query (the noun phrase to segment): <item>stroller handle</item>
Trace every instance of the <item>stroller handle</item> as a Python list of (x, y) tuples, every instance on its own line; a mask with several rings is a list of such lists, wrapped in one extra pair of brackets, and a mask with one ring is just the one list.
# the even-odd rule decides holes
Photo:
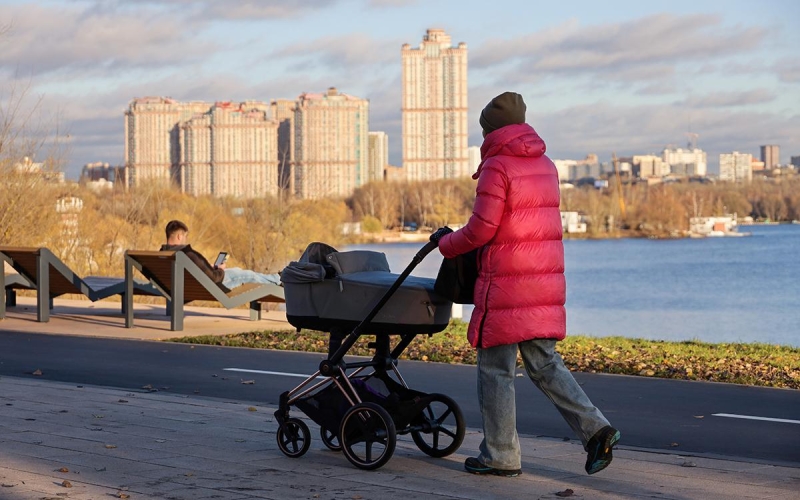
[(418, 264), (432, 251), (438, 247), (438, 242), (433, 241), (429, 241), (418, 251), (414, 258), (414, 262), (413, 266), (409, 269), (409, 273)]

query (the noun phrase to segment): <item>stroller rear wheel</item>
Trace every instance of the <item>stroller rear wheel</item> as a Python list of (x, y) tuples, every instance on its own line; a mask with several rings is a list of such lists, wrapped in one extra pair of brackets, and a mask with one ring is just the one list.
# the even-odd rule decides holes
[(287, 457), (294, 458), (300, 457), (306, 453), (310, 446), (310, 432), (308, 426), (301, 420), (297, 418), (288, 418), (285, 423), (278, 428), (277, 437), (277, 443), (279, 448)]
[(457, 403), (449, 397), (442, 394), (430, 394), (431, 401), (421, 412), (420, 416), (414, 422), (417, 426), (421, 425), (422, 430), (411, 430), (411, 437), (420, 450), (431, 457), (440, 458), (447, 456), (457, 451), (463, 441), (465, 433), (465, 424), (463, 415)]
[(396, 430), (392, 418), (385, 409), (377, 404), (369, 402), (363, 402), (355, 405), (348, 410), (343, 417), (339, 437), (344, 455), (356, 467), (366, 470), (374, 470), (386, 464), (393, 454), (396, 444)]
[(331, 450), (337, 452), (342, 450), (342, 448), (339, 437), (332, 431), (324, 427), (320, 427), (320, 435), (321, 439), (325, 445), (327, 447)]

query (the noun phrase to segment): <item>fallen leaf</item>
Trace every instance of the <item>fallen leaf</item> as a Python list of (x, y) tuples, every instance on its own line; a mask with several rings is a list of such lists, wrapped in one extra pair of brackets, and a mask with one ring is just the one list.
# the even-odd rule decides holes
[(68, 473), (69, 471), (69, 469), (65, 467), (63, 467), (55, 471), (63, 473)]
[(256, 412), (257, 410), (257, 408), (252, 406), (248, 408), (248, 411), (252, 412)]
[(43, 374), (41, 370), (39, 369), (38, 369), (34, 371), (33, 370), (32, 375), (37, 376), (42, 376)]
[(106, 444), (105, 447), (107, 449), (112, 449), (117, 448), (117, 446), (112, 444)]
[(72, 486), (72, 485), (68, 480), (64, 480), (61, 484), (63, 487), (67, 488), (71, 488)]
[(559, 497), (570, 497), (574, 495), (574, 491), (573, 490), (568, 488), (569, 489), (563, 490), (565, 491), (556, 492), (555, 495)]
[(241, 382), (242, 384), (251, 385), (255, 384), (255, 381), (253, 380), (242, 380)]

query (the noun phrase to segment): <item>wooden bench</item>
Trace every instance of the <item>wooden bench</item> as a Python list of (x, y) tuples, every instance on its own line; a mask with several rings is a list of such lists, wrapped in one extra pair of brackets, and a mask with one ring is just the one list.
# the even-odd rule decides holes
[[(19, 278), (12, 278), (19, 283), (11, 287), (18, 289), (35, 289), (37, 296), (37, 322), (48, 322), (54, 298), (66, 294), (77, 294), (87, 296), (92, 302), (116, 295), (124, 295), (126, 291), (125, 278), (94, 276), (80, 277), (47, 248), (0, 246), (0, 259), (6, 262), (19, 274)], [(129, 293), (139, 295), (162, 296), (161, 292), (151, 284), (143, 281), (135, 280)], [(3, 305), (0, 311), (0, 318), (5, 318), (6, 290), (6, 276), (3, 272), (0, 281), (0, 301)], [(125, 313), (126, 302), (122, 299), (122, 312)], [(20, 278), (24, 279), (28, 286), (21, 282)]]
[[(246, 304), (250, 304), (250, 320), (261, 320), (261, 302), (285, 302), (283, 286), (271, 284), (246, 284), (229, 290), (213, 282), (183, 251), (136, 251), (130, 250), (125, 253), (125, 282), (128, 290), (133, 287), (134, 270), (137, 270), (154, 284), (170, 301), (169, 313), (171, 317), (171, 331), (183, 331), (184, 305), (192, 301), (214, 301), (229, 309)], [(126, 295), (125, 299), (128, 303), (126, 315), (126, 327), (133, 328), (132, 296)]]

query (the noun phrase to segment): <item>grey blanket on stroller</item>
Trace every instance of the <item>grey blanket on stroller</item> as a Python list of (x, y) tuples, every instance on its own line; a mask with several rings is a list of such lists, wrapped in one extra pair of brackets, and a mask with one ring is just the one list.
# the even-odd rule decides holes
[[(290, 263), (281, 273), (285, 293), (287, 318), (294, 327), (326, 331), (339, 327), (351, 329), (367, 316), (400, 276), (390, 271), (385, 254), (378, 252), (361, 250), (342, 252), (322, 243), (311, 243), (298, 261)], [(391, 333), (432, 333), (443, 330), (449, 322), (452, 303), (433, 292), (434, 279), (408, 276), (373, 320), (368, 331)]]

